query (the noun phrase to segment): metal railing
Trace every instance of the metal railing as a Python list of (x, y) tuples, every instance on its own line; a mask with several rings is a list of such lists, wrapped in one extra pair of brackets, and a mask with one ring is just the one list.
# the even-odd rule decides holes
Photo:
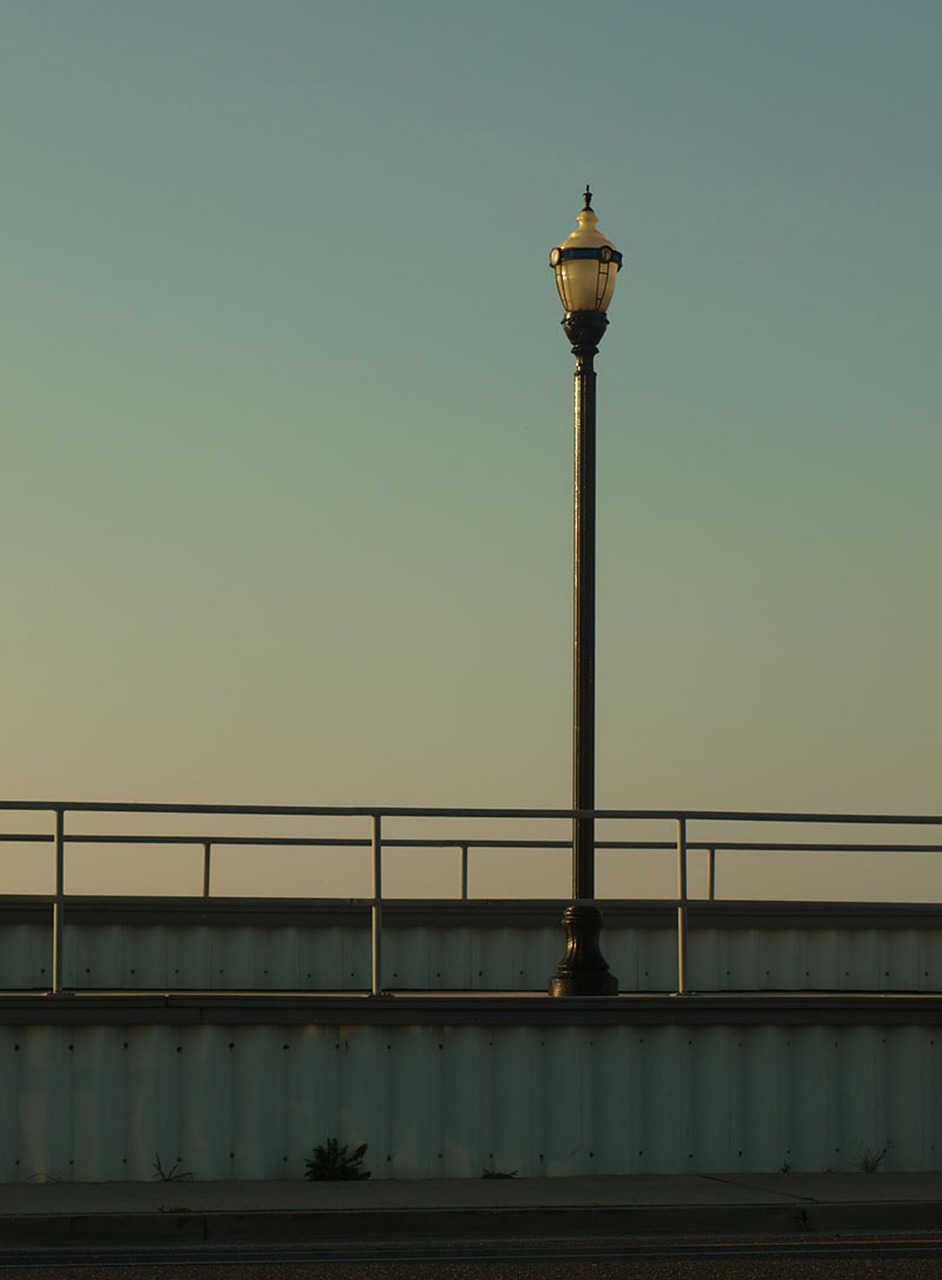
[[(393, 838), (382, 835), (385, 818), (421, 823), (428, 820), (572, 823), (574, 818), (591, 817), (598, 822), (673, 823), (674, 839), (599, 839), (595, 843), (596, 850), (636, 851), (674, 851), (676, 862), (676, 898), (677, 994), (687, 992), (687, 942), (689, 902), (688, 857), (693, 850), (706, 852), (706, 899), (716, 899), (716, 855), (723, 852), (908, 853), (942, 853), (942, 843), (908, 841), (734, 840), (721, 833), (694, 840), (689, 838), (689, 825), (783, 825), (862, 827), (942, 827), (942, 815), (925, 815), (686, 810), (650, 810), (486, 809), (320, 806), (226, 805), (0, 801), (0, 812), (50, 814), (53, 830), (44, 832), (0, 831), (0, 843), (53, 843), (55, 888), (52, 898), (50, 995), (65, 994), (63, 943), (69, 897), (65, 891), (66, 850), (68, 845), (183, 845), (200, 849), (202, 856), (202, 897), (212, 897), (212, 852), (220, 846), (370, 849), (372, 886), (369, 902), (371, 918), (371, 996), (384, 995), (383, 942), (383, 852), (389, 848), (457, 850), (459, 854), (459, 898), (468, 900), (469, 856), (473, 850), (572, 850), (572, 840), (545, 838), (446, 836)], [(155, 832), (66, 832), (66, 817), (79, 814), (142, 815), (153, 820), (166, 817), (304, 818), (368, 819), (370, 835), (348, 837), (332, 835), (281, 836), (248, 832), (232, 834)]]

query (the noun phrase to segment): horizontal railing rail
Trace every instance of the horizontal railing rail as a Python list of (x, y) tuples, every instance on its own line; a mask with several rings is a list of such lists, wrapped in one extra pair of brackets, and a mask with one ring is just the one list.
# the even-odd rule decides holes
[[(469, 857), (474, 850), (572, 850), (572, 840), (542, 837), (453, 835), (445, 836), (388, 836), (383, 833), (383, 821), (407, 819), (418, 821), (443, 819), (469, 823), (479, 820), (568, 822), (583, 817), (602, 822), (671, 822), (676, 830), (674, 839), (597, 839), (595, 850), (631, 852), (673, 851), (676, 857), (677, 890), (676, 895), (677, 993), (687, 991), (688, 855), (693, 851), (706, 852), (706, 899), (716, 899), (716, 854), (731, 852), (880, 853), (942, 853), (942, 842), (917, 841), (732, 839), (725, 834), (690, 839), (690, 823), (867, 827), (942, 826), (942, 815), (712, 810), (608, 809), (604, 810), (339, 806), (303, 806), (31, 801), (0, 800), (0, 812), (46, 814), (53, 818), (52, 831), (0, 831), (0, 844), (49, 844), (53, 845), (55, 887), (52, 899), (51, 955), (51, 994), (65, 994), (63, 945), (68, 897), (65, 891), (66, 850), (70, 845), (193, 846), (202, 851), (202, 897), (212, 897), (212, 851), (216, 847), (355, 848), (371, 850), (371, 996), (385, 993), (383, 961), (383, 850), (391, 849), (460, 851), (459, 898), (468, 899)], [(292, 835), (209, 832), (66, 831), (66, 816), (88, 814), (150, 817), (321, 818), (369, 819), (370, 835)]]

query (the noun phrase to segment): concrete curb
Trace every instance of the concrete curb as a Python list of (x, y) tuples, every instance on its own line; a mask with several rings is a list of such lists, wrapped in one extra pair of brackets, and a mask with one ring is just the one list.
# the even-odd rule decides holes
[(876, 1202), (691, 1205), (681, 1204), (555, 1208), (454, 1208), (237, 1212), (180, 1210), (68, 1214), (16, 1214), (0, 1216), (0, 1244), (13, 1249), (116, 1245), (242, 1245), (278, 1242), (298, 1245), (345, 1241), (464, 1239), (476, 1237), (621, 1237), (663, 1235), (799, 1235), (849, 1232), (870, 1234), (882, 1231), (942, 1231), (942, 1205), (932, 1202)]

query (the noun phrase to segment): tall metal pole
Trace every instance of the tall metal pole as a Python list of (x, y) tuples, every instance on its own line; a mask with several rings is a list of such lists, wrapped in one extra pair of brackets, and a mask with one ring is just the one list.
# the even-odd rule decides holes
[[(574, 557), (573, 644), (573, 809), (587, 811), (595, 809), (595, 618), (596, 470), (595, 356), (608, 319), (600, 312), (570, 312), (562, 322), (576, 359), (574, 387)], [(612, 975), (599, 947), (601, 913), (591, 900), (595, 894), (594, 818), (577, 816), (573, 820), (572, 902), (565, 910), (563, 924), (566, 934), (566, 950), (547, 986), (551, 996), (610, 996), (618, 993), (618, 980)]]
[[(573, 809), (592, 811), (595, 807), (595, 698), (596, 530), (596, 378), (594, 358), (608, 322), (603, 313), (577, 312), (568, 314), (562, 323), (577, 362), (574, 374), (574, 527), (573, 550)], [(594, 822), (592, 818), (574, 818), (573, 827), (572, 897), (578, 901), (595, 897), (595, 875)]]
[[(573, 648), (573, 808), (579, 811), (595, 809), (595, 647), (596, 507), (596, 432), (594, 344), (582, 341), (572, 347), (577, 360), (574, 378), (574, 485)], [(572, 896), (577, 901), (595, 897), (594, 820), (589, 817), (576, 817), (573, 822)]]

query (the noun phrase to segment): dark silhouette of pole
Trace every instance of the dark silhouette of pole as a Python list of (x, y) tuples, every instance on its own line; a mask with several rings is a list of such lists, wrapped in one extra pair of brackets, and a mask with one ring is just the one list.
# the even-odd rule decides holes
[[(573, 554), (573, 809), (589, 811), (595, 809), (596, 493), (596, 377), (593, 359), (607, 323), (606, 316), (592, 313), (572, 313), (563, 323), (577, 361), (574, 376), (574, 525)], [(578, 901), (595, 897), (594, 820), (590, 817), (576, 817), (573, 822), (572, 897)]]
[[(577, 361), (574, 376), (574, 505), (573, 570), (573, 809), (591, 812), (595, 807), (596, 433), (596, 376), (593, 362), (608, 321), (602, 312), (568, 312), (562, 323)], [(572, 903), (565, 911), (563, 921), (566, 937), (566, 951), (548, 985), (551, 996), (617, 995), (618, 984), (600, 950), (601, 913), (591, 900), (595, 897), (595, 869), (594, 820), (590, 815), (573, 818)]]

